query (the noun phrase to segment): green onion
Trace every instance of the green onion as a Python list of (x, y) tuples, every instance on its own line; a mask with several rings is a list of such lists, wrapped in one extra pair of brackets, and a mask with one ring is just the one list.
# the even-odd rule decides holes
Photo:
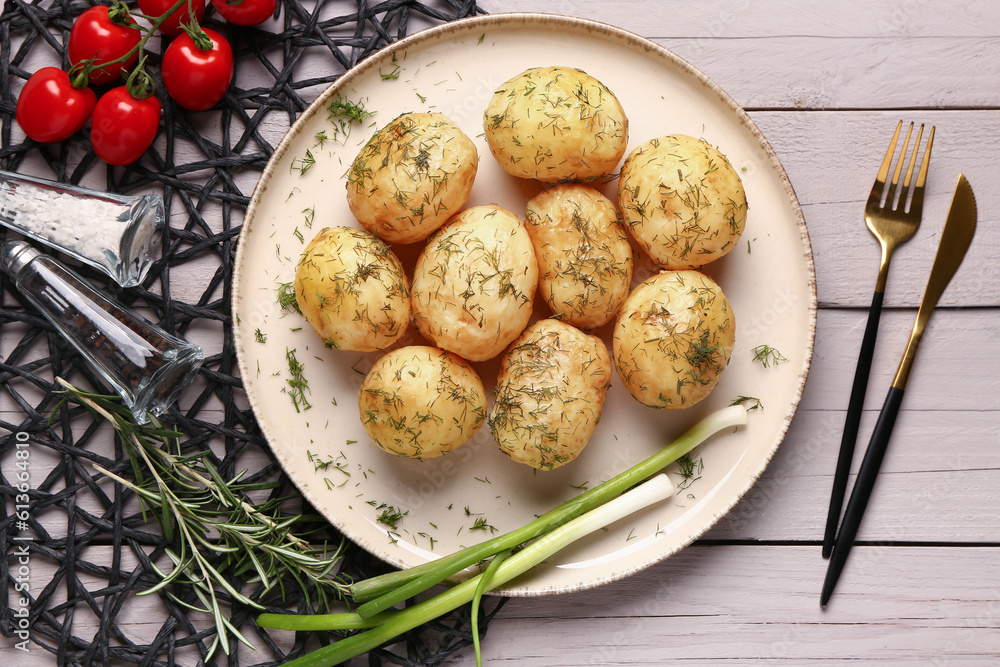
[(519, 529), (496, 537), (439, 559), (417, 566), (357, 582), (349, 586), (350, 595), (356, 603), (363, 603), (356, 611), (364, 618), (377, 614), (445, 580), (465, 568), (490, 557), (501, 551), (516, 547), (550, 531), (569, 520), (613, 498), (674, 462), (720, 430), (747, 423), (747, 411), (743, 406), (738, 405), (724, 408), (708, 416), (672, 443), (633, 467), (552, 510)]
[[(291, 667), (318, 667), (335, 665), (384, 644), (399, 635), (481, 596), (529, 570), (571, 542), (641, 508), (673, 493), (673, 486), (660, 471), (721, 430), (746, 424), (748, 413), (743, 405), (733, 405), (711, 414), (673, 442), (635, 466), (552, 510), (521, 528), (425, 564), (351, 584), (349, 592), (355, 602), (365, 602), (353, 613), (318, 615), (261, 614), (257, 621), (261, 627), (290, 630), (338, 630), (368, 629), (288, 663)], [(485, 573), (473, 577), (430, 599), (402, 609), (391, 608), (396, 604), (423, 592), (465, 568), (494, 556)], [(521, 550), (511, 554), (511, 550), (523, 546)]]
[(366, 619), (355, 613), (309, 614), (303, 615), (263, 613), (258, 618), (258, 625), (271, 629), (298, 631), (355, 630), (373, 628), (383, 624), (397, 614), (394, 610)]
[[(473, 595), (470, 612), (471, 628), (477, 667), (482, 667), (479, 625), (479, 609), (482, 596), (493, 587), (494, 575), (512, 550), (506, 550), (495, 555), (482, 575), (478, 577), (479, 583)], [(677, 491), (672, 489), (671, 494)]]
[[(637, 511), (673, 495), (676, 489), (665, 475), (658, 475), (619, 497), (567, 522), (503, 561), (490, 575), (484, 586), (482, 580), (487, 574), (478, 575), (427, 600), (406, 608), (387, 613), (383, 622), (376, 628), (351, 636), (287, 663), (285, 667), (330, 667), (375, 648), (397, 636), (471, 601), (480, 589), (491, 590), (519, 576), (571, 543)], [(303, 629), (290, 623), (288, 615), (261, 614), (257, 622), (263, 627), (271, 627), (280, 621), (285, 629)], [(305, 617), (307, 624), (316, 617)], [(349, 618), (353, 614), (336, 615)]]

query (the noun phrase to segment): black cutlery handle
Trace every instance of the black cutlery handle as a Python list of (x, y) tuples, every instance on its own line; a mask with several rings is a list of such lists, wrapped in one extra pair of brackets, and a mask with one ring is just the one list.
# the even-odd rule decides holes
[(868, 383), (878, 330), (884, 294), (882, 291), (875, 291), (870, 308), (869, 315), (856, 368), (835, 472), (822, 549), (822, 558), (828, 558), (833, 548), (847, 485)]
[(821, 605), (825, 606), (831, 595), (853, 545), (878, 475), (900, 407), (905, 390), (895, 387), (891, 387), (885, 400), (863, 460), (845, 512), (830, 560), (821, 595)]

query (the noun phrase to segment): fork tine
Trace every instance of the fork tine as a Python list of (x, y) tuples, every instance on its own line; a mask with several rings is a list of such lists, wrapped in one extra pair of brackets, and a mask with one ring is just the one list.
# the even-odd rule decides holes
[(869, 203), (880, 204), (882, 195), (884, 191), (890, 168), (895, 152), (897, 142), (903, 121), (900, 120), (894, 133), (879, 170), (869, 198)]
[[(915, 211), (912, 197), (910, 197), (910, 187), (914, 170), (916, 165), (924, 127), (923, 123), (918, 127), (918, 133), (914, 144), (912, 153), (909, 158), (906, 172), (899, 198), (898, 206), (892, 208), (901, 212), (907, 212), (907, 200), (910, 199), (910, 211)], [(900, 165), (906, 157), (905, 152), (900, 155)], [(914, 194), (917, 194), (914, 188)]]
[(915, 187), (922, 188), (925, 186), (931, 152), (935, 131), (935, 127), (931, 126), (927, 143)]
[(914, 169), (917, 160), (918, 152), (921, 142), (924, 126), (922, 123), (919, 128), (915, 143), (913, 147), (913, 151), (908, 162), (906, 174), (902, 185), (904, 194), (909, 190)]
[[(929, 133), (927, 142), (914, 188), (909, 211), (912, 215), (920, 216), (922, 211), (922, 204), (931, 151), (936, 127), (932, 126)], [(914, 150), (915, 157), (917, 147), (915, 145)]]
[[(895, 208), (895, 200), (896, 192), (903, 166), (907, 155), (910, 138), (914, 124), (911, 122), (901, 149), (900, 156), (895, 168), (885, 201), (886, 208), (891, 209)], [(905, 208), (905, 187), (902, 199), (901, 197), (902, 204)]]

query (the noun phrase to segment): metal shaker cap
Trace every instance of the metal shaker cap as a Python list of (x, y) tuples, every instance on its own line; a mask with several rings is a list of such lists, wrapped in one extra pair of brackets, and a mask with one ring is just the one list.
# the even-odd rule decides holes
[(0, 268), (12, 278), (15, 278), (23, 268), (35, 258), (40, 255), (39, 251), (34, 248), (25, 241), (8, 241), (3, 246), (0, 256)]

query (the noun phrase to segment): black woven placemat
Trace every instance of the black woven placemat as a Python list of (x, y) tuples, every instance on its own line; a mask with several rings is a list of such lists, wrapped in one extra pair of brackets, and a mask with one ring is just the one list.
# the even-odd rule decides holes
[[(447, 21), (482, 13), (475, 3), (463, 0), (358, 2), (280, 0), (276, 28), (240, 28), (221, 21), (209, 6), (204, 23), (229, 37), (237, 57), (237, 86), (241, 71), (255, 70), (256, 88), (233, 87), (215, 109), (191, 114), (165, 101), (160, 139), (141, 161), (127, 168), (110, 168), (92, 154), (86, 130), (61, 144), (41, 145), (22, 139), (15, 122), (16, 93), (41, 60), (62, 59), (71, 24), (92, 2), (5, 0), (0, 21), (0, 168), (67, 182), (100, 181), (112, 193), (162, 192), (171, 226), (164, 232), (163, 252), (143, 286), (116, 292), (121, 301), (148, 310), (169, 332), (218, 331), (218, 346), (210, 348), (198, 380), (164, 420), (186, 434), (186, 446), (213, 448), (218, 469), (228, 477), (248, 455), (259, 464), (244, 479), (279, 479), (275, 497), (296, 493), (275, 462), (243, 397), (230, 324), (231, 267), (249, 189), (274, 149), (260, 129), (272, 113), (291, 123), (325, 86), (368, 55), (412, 31), (412, 25)], [(112, 466), (123, 457), (119, 444), (114, 458), (90, 451), (89, 443), (108, 436), (85, 415), (63, 412), (51, 426), (46, 423), (58, 400), (53, 383), (58, 375), (85, 389), (105, 389), (86, 364), (4, 278), (0, 277), (0, 462), (0, 542), (5, 556), (0, 562), (0, 644), (19, 645), (22, 607), (11, 602), (26, 595), (30, 638), (23, 664), (96, 665), (191, 665), (201, 663), (215, 634), (211, 623), (190, 614), (163, 592), (157, 594), (163, 610), (159, 617), (136, 619), (132, 598), (158, 581), (151, 564), (168, 545), (152, 524), (143, 520), (127, 490), (100, 481), (91, 464)], [(465, 608), (408, 634), (404, 642), (369, 653), (368, 664), (437, 665), (471, 642), (469, 610)], [(234, 619), (255, 643), (257, 651), (219, 652), (208, 664), (277, 665), (311, 647), (337, 639), (332, 633), (299, 633), (292, 648), (254, 627), (252, 610), (235, 608)], [(171, 271), (208, 257), (212, 266), (194, 298), (171, 294)], [(16, 440), (29, 441), (32, 464), (28, 508), (17, 512)], [(367, 577), (386, 567), (352, 545), (343, 559), (344, 574)], [(319, 52), (330, 62), (324, 77), (299, 78), (296, 65)], [(311, 611), (307, 601), (289, 595), (284, 608)], [(326, 524), (313, 537), (337, 542), (341, 537)], [(493, 600), (483, 619), (483, 627), (504, 602)], [(191, 593), (175, 586), (173, 593), (183, 600)], [(160, 52), (152, 52), (149, 59), (154, 73)], [(141, 640), (134, 635), (139, 619), (144, 627)], [(29, 580), (27, 592), (17, 585)]]

